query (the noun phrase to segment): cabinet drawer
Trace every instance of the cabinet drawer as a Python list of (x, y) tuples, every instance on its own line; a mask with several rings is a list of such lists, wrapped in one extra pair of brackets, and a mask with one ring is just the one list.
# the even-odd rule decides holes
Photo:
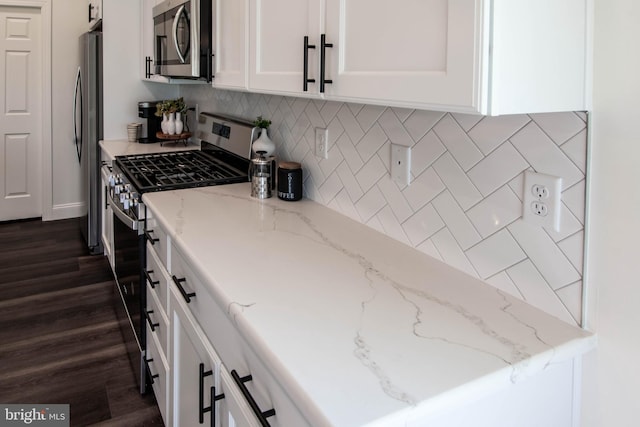
[(163, 228), (157, 222), (153, 217), (150, 210), (147, 208), (147, 215), (145, 233), (147, 238), (147, 242), (151, 245), (151, 248), (158, 257), (162, 265), (166, 266), (168, 268), (170, 264), (169, 260), (170, 238)]
[(168, 301), (169, 295), (168, 290), (171, 283), (171, 279), (165, 267), (162, 263), (155, 251), (154, 247), (149, 243), (147, 243), (146, 271), (147, 289), (156, 296), (166, 316), (168, 313)]
[(146, 311), (147, 323), (147, 344), (152, 336), (157, 340), (164, 357), (168, 354), (169, 332), (168, 319), (164, 310), (161, 306), (156, 296), (151, 288), (147, 288), (147, 307)]
[(147, 324), (147, 342), (146, 357), (149, 374), (151, 376), (157, 376), (153, 380), (152, 387), (163, 419), (168, 426), (168, 420), (169, 385), (168, 378), (169, 368), (166, 360), (159, 349), (159, 345)]
[[(214, 300), (201, 280), (196, 277), (188, 263), (175, 246), (171, 250), (172, 258), (171, 275), (179, 280), (179, 284), (173, 284), (177, 289), (176, 296), (182, 295), (182, 301), (187, 302), (184, 293), (188, 295), (189, 302), (185, 305), (196, 320), (214, 349), (220, 357), (224, 367), (230, 374), (234, 370), (241, 378), (251, 375), (253, 380), (245, 382), (246, 388), (263, 412), (275, 408), (276, 415), (267, 419), (271, 426), (308, 426), (309, 424), (274, 377), (263, 364), (260, 359), (240, 334), (228, 317), (226, 313)], [(184, 288), (181, 292), (179, 287)]]

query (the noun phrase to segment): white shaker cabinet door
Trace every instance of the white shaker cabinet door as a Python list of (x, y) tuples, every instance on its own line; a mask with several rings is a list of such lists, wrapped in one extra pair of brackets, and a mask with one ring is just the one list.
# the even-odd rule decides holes
[[(324, 0), (250, 0), (250, 19), (249, 89), (253, 91), (304, 95), (303, 86), (304, 56), (303, 48), (305, 35), (309, 37), (309, 44), (317, 47), (309, 50), (308, 62), (309, 78), (318, 80), (317, 51), (324, 18), (323, 9)], [(318, 94), (317, 86), (311, 83), (306, 94)]]
[[(171, 320), (173, 336), (171, 349), (173, 392), (172, 397), (173, 427), (189, 427), (201, 425), (213, 425), (225, 427), (260, 427), (259, 423), (238, 387), (222, 364), (218, 355), (198, 323), (193, 317), (182, 297), (173, 287), (170, 293)], [(214, 422), (210, 422), (213, 414)]]
[(392, 2), (380, 0), (327, 0), (326, 41), (334, 46), (326, 49), (326, 79), (333, 81), (325, 87), (326, 97), (357, 101), (390, 102), (394, 105), (447, 105), (449, 109), (459, 107), (462, 111), (478, 104), (478, 77), (479, 39), (477, 33), (479, 26), (481, 0), (396, 0)]
[(172, 313), (171, 318), (173, 337), (172, 353), (171, 358), (173, 377), (173, 427), (188, 427), (202, 424), (211, 425), (211, 411), (203, 411), (210, 406), (212, 387), (219, 388), (220, 361), (209, 351), (206, 339), (194, 321), (174, 296), (172, 291), (171, 309)]
[(248, 0), (216, 0), (216, 11), (214, 15), (216, 32), (215, 39), (214, 72), (213, 87), (239, 89), (246, 89), (247, 38), (247, 6)]

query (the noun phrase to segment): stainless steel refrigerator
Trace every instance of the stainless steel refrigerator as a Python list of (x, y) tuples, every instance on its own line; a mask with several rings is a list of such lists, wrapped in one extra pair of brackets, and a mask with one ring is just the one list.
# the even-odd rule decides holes
[(101, 180), (100, 171), (101, 167), (99, 141), (103, 138), (102, 47), (102, 32), (94, 31), (83, 34), (80, 39), (81, 53), (81, 62), (77, 74), (75, 87), (74, 110), (73, 115), (76, 150), (81, 171), (81, 185), (82, 197), (86, 207), (86, 214), (82, 217), (81, 230), (91, 254), (103, 254), (103, 248), (101, 238), (101, 221), (100, 192)]

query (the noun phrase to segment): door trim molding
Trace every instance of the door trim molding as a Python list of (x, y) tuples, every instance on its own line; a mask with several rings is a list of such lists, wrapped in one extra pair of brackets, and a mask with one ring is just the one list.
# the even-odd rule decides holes
[(51, 0), (0, 0), (0, 6), (31, 8), (40, 8), (41, 22), (41, 34), (42, 42), (41, 46), (42, 74), (42, 89), (41, 134), (42, 138), (41, 155), (42, 166), (41, 187), (41, 208), (43, 221), (53, 219), (53, 200), (52, 153), (52, 83), (51, 79), (52, 73), (52, 46), (50, 42), (52, 38), (52, 21)]

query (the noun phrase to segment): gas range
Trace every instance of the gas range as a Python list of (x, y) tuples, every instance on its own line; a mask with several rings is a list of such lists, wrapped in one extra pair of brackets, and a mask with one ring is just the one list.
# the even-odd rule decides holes
[(116, 159), (117, 167), (127, 176), (131, 183), (140, 193), (202, 186), (226, 184), (247, 181), (248, 164), (212, 146), (209, 152), (195, 151), (188, 151), (125, 157)]
[(177, 151), (152, 154), (116, 156), (109, 179), (109, 187), (106, 192), (107, 201), (113, 213), (113, 255), (117, 294), (121, 302), (116, 304), (116, 310), (119, 316), (125, 341), (142, 393), (147, 392), (150, 370), (146, 356), (146, 335), (145, 318), (150, 321), (146, 304), (146, 245), (154, 243), (153, 230), (145, 230), (145, 223), (149, 221), (142, 198), (143, 194), (149, 192), (228, 184), (248, 181), (248, 176), (254, 127), (249, 122), (202, 112), (198, 118), (198, 127), (196, 136), (200, 143), (200, 151)]
[(238, 119), (207, 113), (201, 113), (198, 119), (198, 129), (197, 134), (201, 147), (200, 151), (190, 150), (149, 154), (117, 156), (109, 179), (111, 203), (113, 211), (121, 220), (131, 224), (134, 229), (140, 228), (137, 223), (144, 219), (145, 215), (141, 199), (142, 194), (148, 192), (171, 190), (244, 182), (248, 181), (248, 175), (251, 153), (251, 142), (253, 138), (253, 127), (251, 123)]

